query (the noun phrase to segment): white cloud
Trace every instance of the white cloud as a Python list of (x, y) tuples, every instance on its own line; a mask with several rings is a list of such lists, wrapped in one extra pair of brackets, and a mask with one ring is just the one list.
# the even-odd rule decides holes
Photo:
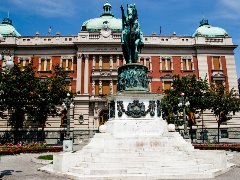
[(220, 16), (227, 19), (238, 20), (240, 19), (240, 1), (238, 0), (220, 0), (220, 4), (219, 9), (218, 11)]
[(22, 11), (22, 13), (26, 13), (37, 14), (48, 17), (68, 16), (72, 16), (75, 12), (75, 10), (76, 4), (74, 4), (74, 0), (9, 0), (9, 3), (11, 3), (13, 7), (17, 8), (17, 9)]

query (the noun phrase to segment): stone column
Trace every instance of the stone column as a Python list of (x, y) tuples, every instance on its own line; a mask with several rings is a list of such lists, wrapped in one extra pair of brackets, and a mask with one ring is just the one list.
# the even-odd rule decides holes
[(111, 94), (113, 94), (113, 81), (111, 80), (109, 84), (110, 95)]
[(47, 58), (45, 58), (44, 61), (44, 71), (46, 71), (47, 67)]
[(142, 58), (138, 57), (137, 63), (140, 63), (140, 59)]
[(95, 94), (95, 81), (93, 79), (92, 84), (92, 96), (96, 95)]
[(99, 69), (102, 69), (102, 56), (100, 54), (99, 59)]
[(81, 86), (82, 74), (82, 55), (80, 54), (78, 54), (77, 61), (77, 72), (78, 70), (77, 75), (76, 90), (78, 93), (79, 91), (81, 95), (82, 94), (81, 90)]
[(99, 84), (99, 94), (102, 94), (103, 93), (102, 88), (102, 81), (100, 79)]
[(50, 60), (50, 70), (52, 70), (52, 57)]
[(110, 69), (113, 69), (113, 56), (111, 54), (109, 63), (110, 65)]
[(147, 64), (147, 62), (145, 61), (147, 61), (145, 57), (144, 58), (144, 66), (148, 65)]
[(164, 59), (165, 63), (165, 70), (171, 70), (169, 69), (168, 68), (167, 59), (166, 58)]
[(92, 69), (95, 69), (96, 63), (96, 57), (97, 56), (93, 55), (93, 60)]
[(69, 61), (67, 57), (66, 60), (66, 71), (69, 71), (69, 65), (68, 61)]
[(85, 55), (85, 61), (84, 76), (84, 94), (88, 94), (88, 83), (89, 85), (88, 81), (89, 77), (88, 78), (89, 72), (89, 66), (88, 62), (89, 64), (88, 60), (89, 56), (87, 55)]

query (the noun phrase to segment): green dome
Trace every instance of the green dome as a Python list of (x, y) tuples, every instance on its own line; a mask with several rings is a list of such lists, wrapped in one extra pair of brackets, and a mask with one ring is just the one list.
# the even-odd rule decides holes
[(208, 20), (204, 20), (204, 19), (200, 22), (200, 26), (197, 29), (193, 35), (193, 37), (201, 36), (206, 37), (224, 37), (228, 36), (228, 33), (222, 28), (216, 27), (212, 27), (214, 26), (209, 25)]
[(12, 25), (12, 20), (8, 18), (4, 18), (1, 24), (0, 25), (0, 34), (3, 36), (21, 36), (17, 31)]
[(104, 11), (100, 18), (96, 18), (88, 20), (83, 23), (81, 31), (100, 31), (101, 29), (108, 28), (112, 30), (113, 31), (122, 31), (122, 20), (120, 19), (115, 18), (113, 14), (111, 12), (111, 6), (108, 2), (106, 3), (105, 3), (103, 7)]

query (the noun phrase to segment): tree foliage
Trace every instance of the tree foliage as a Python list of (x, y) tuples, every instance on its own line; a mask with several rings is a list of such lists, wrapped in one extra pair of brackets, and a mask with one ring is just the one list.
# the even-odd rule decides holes
[(164, 118), (170, 123), (174, 123), (179, 125), (179, 122), (176, 122), (176, 115), (183, 110), (179, 106), (178, 108), (178, 104), (181, 98), (181, 93), (185, 93), (184, 94), (185, 101), (189, 101), (190, 105), (186, 109), (186, 113), (188, 117), (188, 124), (190, 127), (195, 124), (195, 118), (194, 114), (198, 111), (201, 111), (202, 114), (204, 110), (208, 109), (212, 110), (212, 111), (216, 118), (218, 125), (218, 142), (219, 140), (219, 129), (221, 124), (231, 119), (230, 114), (235, 112), (240, 111), (240, 100), (238, 95), (236, 91), (232, 89), (229, 92), (223, 84), (212, 84), (209, 86), (207, 79), (196, 78), (196, 76), (181, 77), (178, 75), (174, 77), (171, 89), (165, 91), (165, 95), (162, 101), (163, 110)]
[(179, 75), (175, 75), (173, 80), (171, 89), (165, 90), (165, 96), (162, 101), (163, 109), (163, 111), (165, 115), (165, 117), (168, 122), (173, 122), (173, 119), (176, 119), (176, 115), (182, 110), (178, 106), (181, 97), (181, 93), (184, 93), (184, 96), (185, 100), (190, 102), (190, 105), (186, 108), (189, 122), (189, 124), (195, 124), (195, 119), (193, 115), (199, 110), (204, 110), (208, 108), (209, 92), (209, 86), (206, 79), (197, 78), (195, 75), (191, 76), (181, 77)]
[(212, 84), (211, 87), (211, 97), (210, 95), (211, 102), (210, 100), (211, 109), (215, 116), (218, 124), (218, 143), (219, 141), (219, 129), (221, 124), (225, 122), (226, 122), (232, 118), (231, 113), (236, 114), (234, 113), (240, 110), (240, 100), (237, 93), (234, 89), (231, 89), (229, 92), (223, 84)]
[(54, 67), (53, 76), (44, 78), (36, 77), (34, 68), (31, 63), (29, 64), (22, 69), (16, 64), (13, 69), (9, 70), (2, 71), (0, 74), (0, 110), (2, 115), (4, 111), (8, 111), (10, 117), (9, 122), (15, 131), (14, 137), (15, 143), (19, 141), (18, 137), (21, 137), (19, 129), (22, 128), (26, 117), (34, 118), (44, 130), (44, 128), (48, 115), (56, 113), (56, 106), (61, 104), (63, 99), (65, 98), (68, 91), (66, 89), (67, 84), (66, 79), (67, 75), (65, 71), (58, 66)]

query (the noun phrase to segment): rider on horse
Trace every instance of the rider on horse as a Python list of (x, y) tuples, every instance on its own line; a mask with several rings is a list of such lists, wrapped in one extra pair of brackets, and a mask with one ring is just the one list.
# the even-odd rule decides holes
[(135, 4), (133, 5), (131, 4), (127, 6), (127, 16), (125, 16), (124, 10), (122, 6), (121, 5), (122, 15), (122, 28), (123, 28), (121, 41), (122, 43), (123, 52), (126, 63), (136, 63), (138, 59), (138, 51), (140, 51), (143, 46), (143, 34), (142, 34), (138, 20), (137, 10), (136, 9)]

